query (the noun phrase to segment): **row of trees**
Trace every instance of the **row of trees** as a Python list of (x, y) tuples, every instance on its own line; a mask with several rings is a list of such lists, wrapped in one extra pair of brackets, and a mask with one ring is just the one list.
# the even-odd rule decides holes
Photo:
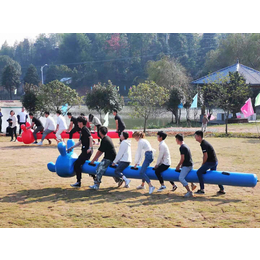
[[(127, 95), (128, 91), (124, 91), (124, 86), (129, 87), (144, 81), (147, 77), (146, 62), (160, 60), (164, 55), (177, 59), (191, 77), (195, 78), (202, 75), (207, 52), (216, 49), (220, 40), (223, 35), (219, 34), (199, 34), (177, 33), (116, 33), (112, 34), (108, 33), (67, 33), (65, 34), (49, 34), (51, 35), (40, 34), (34, 42), (30, 42), (28, 39), (9, 47), (7, 43), (3, 44), (0, 50), (0, 56), (7, 56), (21, 65), (21, 74), (23, 79), (30, 64), (33, 64), (36, 68), (39, 75), (40, 73), (40, 67), (47, 63), (49, 66), (45, 70), (44, 74), (46, 83), (66, 77), (72, 77), (72, 82), (70, 86), (75, 89), (80, 89), (84, 87), (89, 87), (100, 82), (107, 82), (110, 80), (120, 87), (120, 94)], [(4, 68), (0, 65), (0, 70)]]

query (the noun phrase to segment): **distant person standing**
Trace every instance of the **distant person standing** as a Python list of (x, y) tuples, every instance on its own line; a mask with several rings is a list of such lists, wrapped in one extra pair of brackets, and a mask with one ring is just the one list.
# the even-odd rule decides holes
[[(99, 119), (95, 116), (91, 114), (89, 114), (89, 122), (92, 122), (94, 125), (94, 133), (97, 129), (97, 133), (98, 137), (102, 138), (101, 137), (99, 133), (99, 130), (101, 126), (101, 123)], [(98, 139), (98, 146), (100, 142), (100, 139)]]
[(87, 123), (86, 124), (87, 128), (91, 131), (91, 125), (90, 125), (88, 117), (84, 115), (86, 114), (82, 113), (79, 115), (83, 117), (86, 119)]
[[(195, 134), (195, 138), (198, 143), (199, 141), (203, 154), (203, 159), (202, 166), (197, 170), (197, 174), (200, 184), (200, 190), (197, 191), (196, 194), (205, 194), (204, 187), (203, 173), (204, 174), (206, 174), (207, 170), (217, 170), (218, 160), (214, 149), (210, 143), (203, 139), (203, 132), (201, 131), (196, 131)], [(216, 193), (219, 194), (225, 194), (225, 193), (223, 185), (219, 185), (220, 190)]]
[(62, 114), (60, 109), (56, 111), (57, 115), (57, 119), (56, 134), (57, 142), (62, 142), (62, 140), (61, 133), (65, 130), (67, 129), (67, 125), (66, 124), (65, 119)]
[(1, 107), (0, 109), (0, 133), (4, 133), (2, 131), (2, 119), (3, 115), (1, 111)]
[(118, 134), (120, 142), (121, 142), (121, 141), (120, 137), (122, 132), (124, 131), (126, 127), (120, 116), (118, 115), (118, 111), (115, 109), (113, 109), (113, 114), (115, 117), (116, 127), (116, 131)]
[(207, 128), (207, 124), (209, 121), (209, 120), (206, 115), (205, 113), (202, 119), (202, 131), (205, 132), (206, 132)]
[[(42, 124), (41, 121), (33, 116), (33, 113), (29, 113), (29, 116), (32, 121), (31, 126), (27, 127), (27, 129), (34, 129), (33, 135), (35, 140), (36, 141), (32, 144), (36, 144), (38, 143), (37, 140), (37, 134), (38, 132), (42, 132), (43, 130), (44, 129)], [(36, 126), (35, 130), (34, 127), (34, 126)]]
[[(16, 142), (17, 140), (17, 119), (15, 115), (15, 113), (12, 109), (10, 112), (10, 116), (8, 120), (7, 121), (9, 122), (10, 126), (10, 130), (11, 140), (9, 141), (13, 141)], [(15, 135), (15, 140), (13, 140), (13, 136)]]
[(51, 114), (47, 111), (46, 110), (44, 114), (46, 118), (46, 123), (45, 123), (43, 135), (41, 140), (38, 144), (38, 145), (42, 145), (43, 143), (43, 141), (48, 134), (55, 131), (56, 125), (54, 119), (48, 114)]
[(17, 116), (19, 127), (19, 135), (21, 135), (21, 125), (26, 124), (28, 116), (25, 111), (25, 109), (23, 106), (21, 112), (19, 112)]
[(73, 134), (77, 132), (80, 132), (81, 130), (78, 125), (77, 118), (71, 115), (73, 114), (69, 112), (68, 111), (67, 115), (70, 120), (70, 123), (68, 131), (69, 133), (69, 139), (72, 139), (73, 138)]

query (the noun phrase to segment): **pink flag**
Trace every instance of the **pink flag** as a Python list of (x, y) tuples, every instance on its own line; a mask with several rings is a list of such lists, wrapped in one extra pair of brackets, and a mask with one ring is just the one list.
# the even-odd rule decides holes
[(246, 118), (254, 114), (254, 111), (252, 105), (251, 98), (249, 98), (246, 102), (244, 106), (241, 108), (241, 112), (243, 113)]

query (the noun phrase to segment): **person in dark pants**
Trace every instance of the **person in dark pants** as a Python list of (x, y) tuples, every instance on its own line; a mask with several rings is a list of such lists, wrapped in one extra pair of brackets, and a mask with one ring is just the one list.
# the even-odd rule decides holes
[(113, 109), (113, 114), (115, 117), (116, 127), (116, 131), (118, 134), (120, 142), (121, 142), (121, 141), (120, 137), (122, 132), (124, 131), (126, 127), (120, 116), (118, 115), (118, 111), (115, 109)]
[[(203, 173), (204, 174), (206, 174), (207, 170), (216, 170), (217, 168), (218, 162), (216, 154), (212, 145), (205, 140), (203, 138), (203, 132), (201, 131), (196, 131), (195, 134), (195, 138), (198, 143), (199, 141), (203, 154), (203, 159), (202, 166), (197, 170), (197, 174), (200, 184), (200, 190), (197, 191), (196, 194), (205, 194), (204, 187)], [(217, 193), (220, 194), (225, 194), (225, 193), (223, 185), (218, 185), (220, 189)]]
[(1, 111), (1, 107), (0, 109), (0, 133), (4, 133), (2, 131), (2, 119), (3, 115)]
[[(89, 122), (92, 122), (94, 125), (94, 131), (98, 130), (97, 131), (97, 133), (98, 137), (102, 138), (101, 137), (99, 133), (99, 130), (101, 126), (101, 123), (99, 119), (95, 116), (91, 114), (89, 114)], [(100, 139), (98, 139), (98, 146), (100, 142)]]
[(104, 157), (99, 164), (96, 170), (96, 180), (94, 181), (94, 185), (90, 186), (91, 190), (92, 189), (98, 190), (101, 183), (101, 180), (103, 175), (106, 171), (107, 169), (112, 163), (116, 157), (116, 151), (113, 143), (112, 140), (107, 134), (108, 131), (106, 127), (102, 126), (101, 126), (99, 130), (100, 135), (102, 140), (99, 148), (95, 156), (90, 163), (93, 164), (97, 161), (100, 156), (104, 153)]
[(34, 130), (33, 134), (35, 141), (33, 144), (37, 144), (38, 143), (37, 140), (37, 134), (38, 132), (42, 132), (44, 128), (40, 120), (34, 117), (33, 114), (34, 113), (29, 113), (29, 116), (32, 121), (32, 122), (31, 126), (27, 127), (27, 129), (31, 129), (29, 128), (33, 129), (34, 127), (34, 125), (36, 125), (36, 129)]
[(76, 173), (77, 181), (75, 184), (71, 184), (71, 186), (75, 188), (80, 188), (81, 186), (82, 172), (82, 167), (87, 159), (88, 160), (89, 160), (93, 152), (92, 138), (91, 134), (86, 126), (87, 120), (83, 117), (79, 117), (77, 118), (78, 126), (81, 130), (81, 134), (80, 141), (76, 144), (68, 149), (67, 148), (67, 152), (73, 151), (72, 150), (72, 149), (81, 145), (82, 145), (82, 152), (77, 159), (74, 164), (74, 169)]
[(21, 130), (22, 132), (21, 125), (25, 124), (23, 125), (25, 125), (27, 121), (28, 116), (25, 111), (25, 109), (23, 106), (21, 112), (19, 112), (17, 116), (19, 127), (19, 135), (21, 135)]
[(69, 112), (68, 111), (67, 115), (70, 120), (70, 123), (68, 131), (69, 133), (69, 139), (72, 139), (73, 138), (73, 134), (77, 132), (80, 132), (81, 130), (78, 126), (77, 118), (71, 115), (73, 114)]
[[(10, 141), (12, 141), (16, 142), (17, 140), (17, 119), (15, 115), (15, 113), (12, 109), (10, 112), (10, 116), (8, 120), (7, 120), (9, 123), (10, 127), (10, 131), (11, 139)], [(15, 136), (15, 140), (13, 140), (13, 136)]]
[[(155, 168), (155, 173), (161, 185), (161, 187), (156, 191), (158, 192), (162, 191), (166, 189), (166, 185), (165, 187), (164, 182), (162, 175), (162, 173), (168, 169), (170, 167), (171, 161), (169, 150), (167, 144), (163, 141), (166, 139), (167, 135), (167, 134), (162, 131), (159, 131), (157, 134), (157, 139), (160, 143), (159, 144), (159, 154), (157, 160), (157, 162), (154, 168)], [(174, 191), (178, 188), (177, 187), (173, 181), (170, 181), (173, 187), (172, 186), (172, 191)]]

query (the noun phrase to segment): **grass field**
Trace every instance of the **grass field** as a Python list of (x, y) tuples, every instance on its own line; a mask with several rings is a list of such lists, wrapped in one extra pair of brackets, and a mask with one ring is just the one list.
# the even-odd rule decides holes
[[(70, 184), (75, 182), (75, 177), (64, 179), (48, 171), (46, 166), (49, 161), (55, 162), (59, 154), (56, 145), (45, 145), (41, 147), (10, 142), (10, 137), (0, 137), (0, 187), (0, 227), (37, 227), (41, 228), (92, 227), (164, 227), (168, 228), (183, 227), (260, 227), (260, 209), (259, 205), (260, 193), (259, 183), (255, 188), (246, 188), (226, 186), (226, 195), (216, 196), (218, 189), (217, 185), (206, 185), (205, 189), (206, 193), (204, 196), (197, 196), (190, 199), (183, 199), (185, 191), (181, 184), (177, 182), (178, 188), (174, 193), (170, 191), (170, 184), (166, 182), (167, 192), (148, 194), (148, 190), (140, 191), (135, 189), (141, 182), (137, 180), (132, 180), (130, 189), (118, 188), (111, 177), (104, 177), (99, 191), (90, 190), (88, 186), (94, 182), (87, 174), (83, 174), (82, 188), (75, 190), (71, 188)], [(238, 138), (206, 138), (215, 148), (219, 161), (218, 169), (222, 170), (255, 173), (260, 179), (260, 166), (258, 157), (260, 153), (260, 140)], [(195, 170), (201, 165), (202, 155), (199, 145), (193, 137), (187, 137), (185, 141), (191, 147)], [(179, 151), (174, 137), (169, 137), (165, 140), (171, 150), (172, 167), (176, 166), (179, 160)], [(153, 147), (158, 151), (158, 143), (155, 137), (147, 137)], [(133, 158), (137, 145), (136, 141), (132, 140), (132, 146)], [(159, 181), (152, 181), (153, 185), (159, 189)], [(113, 141), (118, 149), (118, 140)], [(79, 147), (75, 153), (80, 154)]]

